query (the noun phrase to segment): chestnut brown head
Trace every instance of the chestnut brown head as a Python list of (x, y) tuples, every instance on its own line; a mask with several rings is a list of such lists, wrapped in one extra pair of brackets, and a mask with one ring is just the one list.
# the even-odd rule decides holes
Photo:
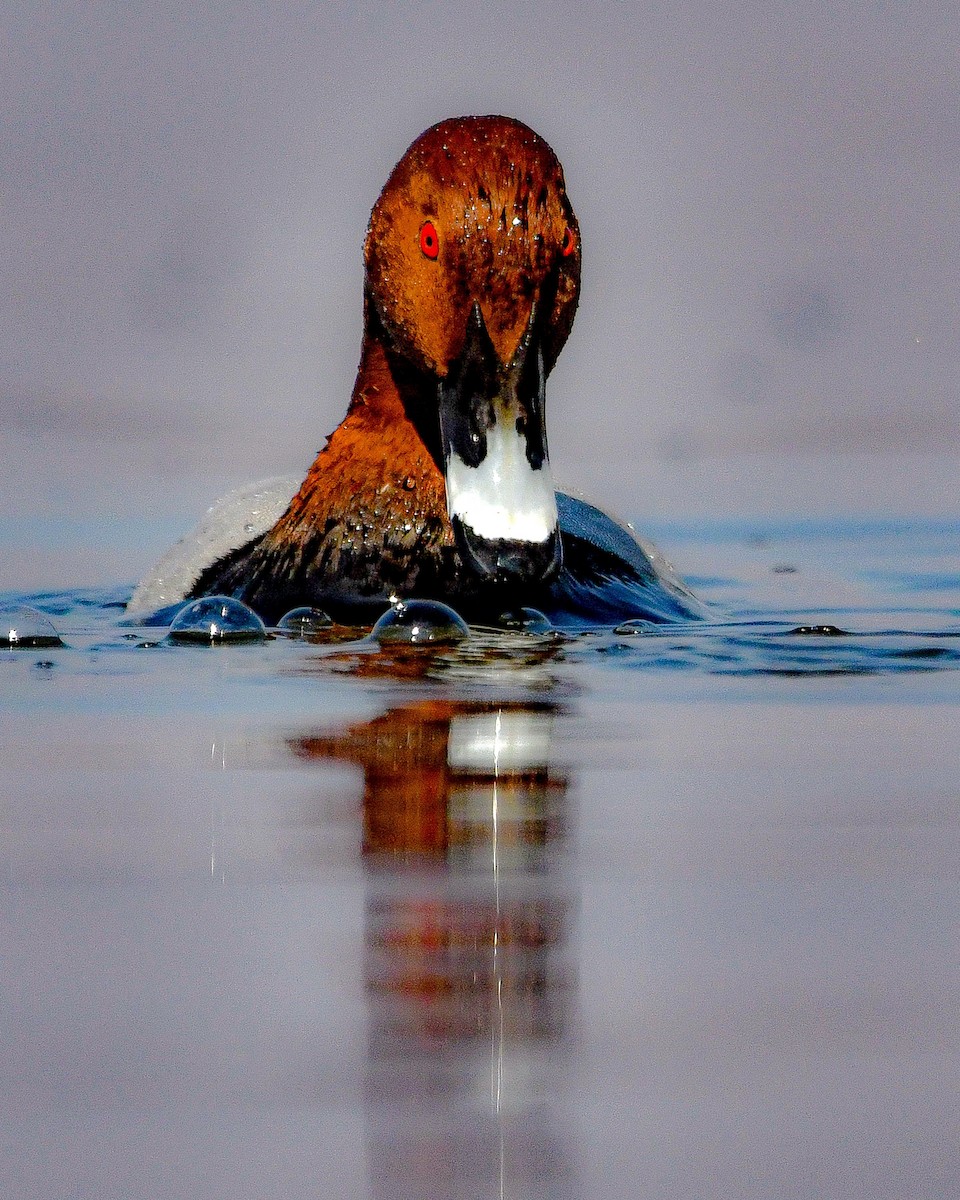
[(561, 164), (547, 143), (523, 123), (499, 115), (453, 118), (430, 128), (413, 143), (393, 170), (372, 212), (365, 245), (367, 294), (397, 351), (441, 378), (461, 352), (472, 305), (479, 304), (489, 337), (501, 363), (511, 361), (534, 310), (547, 373), (551, 370), (572, 326), (580, 284), (580, 244), (578, 224), (566, 192)]
[(536, 133), (516, 120), (495, 115), (446, 120), (421, 134), (397, 164), (374, 207), (365, 243), (366, 303), (386, 337), (390, 350), (413, 366), (421, 379), (434, 381), (448, 510), (462, 559), (477, 575), (508, 585), (548, 582), (558, 571), (562, 562), (556, 503), (547, 455), (544, 384), (572, 327), (581, 282), (579, 230), (556, 155)]

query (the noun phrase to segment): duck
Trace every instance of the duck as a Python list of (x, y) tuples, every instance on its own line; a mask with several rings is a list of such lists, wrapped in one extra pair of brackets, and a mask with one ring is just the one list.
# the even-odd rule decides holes
[(573, 326), (581, 286), (581, 236), (559, 159), (544, 139), (516, 118), (488, 115), (455, 117), (434, 125), (416, 138), (391, 172), (372, 210), (364, 243), (363, 330), (359, 369), (346, 413), (291, 496), (283, 481), (235, 494), (159, 563), (135, 589), (127, 611), (133, 617), (207, 595), (228, 595), (244, 601), (270, 625), (296, 606), (318, 606), (340, 622), (370, 623), (392, 603), (413, 597), (445, 602), (470, 621), (488, 621), (522, 607), (535, 608), (559, 624), (603, 624), (636, 618), (662, 622), (698, 617), (701, 605), (657, 550), (587, 501), (555, 489), (549, 460), (545, 408), (546, 383)]

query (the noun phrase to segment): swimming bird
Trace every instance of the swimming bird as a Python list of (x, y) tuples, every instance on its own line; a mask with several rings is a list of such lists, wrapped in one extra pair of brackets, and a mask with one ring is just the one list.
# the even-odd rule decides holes
[(351, 622), (373, 620), (393, 599), (413, 597), (444, 600), (469, 619), (483, 620), (520, 605), (539, 608), (561, 623), (600, 624), (636, 616), (665, 621), (699, 614), (697, 602), (660, 556), (590, 504), (555, 491), (549, 462), (545, 418), (545, 384), (572, 327), (581, 281), (581, 235), (558, 158), (544, 140), (522, 122), (501, 116), (471, 116), (442, 121), (416, 139), (394, 168), (372, 210), (364, 246), (363, 338), (358, 374), (347, 411), (282, 513), (265, 504), (269, 521), (243, 520), (226, 554), (220, 541), (214, 561), (196, 562), (196, 536), (154, 569), (131, 597), (131, 614), (212, 593), (237, 596), (271, 623), (293, 606), (314, 605)]

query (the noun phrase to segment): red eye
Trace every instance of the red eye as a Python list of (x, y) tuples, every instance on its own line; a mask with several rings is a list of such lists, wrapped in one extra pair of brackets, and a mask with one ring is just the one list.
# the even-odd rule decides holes
[(437, 258), (439, 253), (439, 241), (437, 232), (435, 226), (431, 221), (427, 221), (421, 228), (419, 238), (421, 251), (428, 258), (433, 260)]
[(561, 248), (561, 254), (565, 257), (572, 255), (575, 251), (576, 247), (576, 239), (574, 234), (570, 227), (566, 227)]

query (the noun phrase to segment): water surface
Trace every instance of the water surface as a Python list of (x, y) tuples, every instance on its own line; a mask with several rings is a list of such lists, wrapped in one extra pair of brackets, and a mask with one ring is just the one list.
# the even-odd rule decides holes
[(717, 617), (707, 624), (597, 631), (574, 637), (475, 634), (459, 647), (381, 650), (368, 643), (282, 640), (215, 648), (164, 644), (161, 631), (121, 625), (125, 588), (4, 598), (47, 612), (65, 645), (3, 652), (0, 1042), (0, 1178), (4, 1195), (23, 1197), (810, 1197), (941, 1197), (955, 1187), (958, 1014), (960, 571), (956, 522), (678, 523), (655, 532)]

